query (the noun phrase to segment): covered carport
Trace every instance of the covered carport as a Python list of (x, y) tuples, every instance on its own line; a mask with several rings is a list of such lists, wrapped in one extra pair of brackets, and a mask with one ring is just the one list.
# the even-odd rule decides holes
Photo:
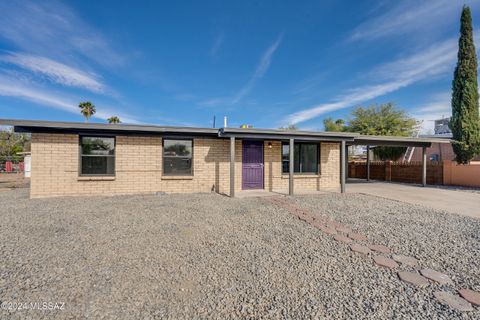
[[(370, 149), (373, 147), (383, 146), (398, 147), (418, 147), (422, 148), (422, 168), (421, 173), (422, 177), (421, 181), (424, 188), (427, 184), (427, 154), (426, 152), (427, 148), (431, 147), (433, 142), (440, 143), (450, 143), (450, 140), (446, 139), (420, 138), (407, 137), (385, 136), (360, 135), (355, 138), (353, 142), (347, 142), (345, 149), (346, 157), (344, 166), (348, 167), (348, 146), (366, 146), (367, 150), (366, 169), (366, 180), (370, 182), (370, 166), (371, 160)], [(346, 174), (347, 170), (342, 170), (342, 174)], [(342, 184), (346, 179), (346, 177), (342, 177)]]
[[(379, 146), (408, 147), (421, 147), (423, 152), (422, 155), (422, 185), (426, 186), (427, 167), (426, 148), (431, 147), (433, 142), (440, 143), (450, 143), (449, 139), (425, 138), (421, 138), (390, 136), (361, 135), (356, 133), (330, 132), (292, 131), (266, 129), (220, 128), (218, 137), (230, 139), (230, 153), (229, 157), (230, 169), (230, 196), (235, 197), (235, 159), (236, 149), (235, 143), (236, 139), (243, 139), (264, 141), (267, 140), (288, 142), (291, 151), (295, 143), (300, 142), (335, 142), (340, 144), (340, 184), (342, 193), (346, 193), (346, 182), (348, 167), (348, 146), (352, 146), (365, 145), (368, 149)], [(290, 152), (289, 156), (288, 185), (288, 195), (294, 195), (294, 153)], [(367, 180), (370, 180), (370, 153), (367, 151)]]

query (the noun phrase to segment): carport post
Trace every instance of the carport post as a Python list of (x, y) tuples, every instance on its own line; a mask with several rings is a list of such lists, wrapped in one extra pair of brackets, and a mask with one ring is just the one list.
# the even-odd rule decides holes
[(294, 192), (294, 139), (292, 138), (290, 138), (289, 143), (289, 195), (292, 196), (293, 196)]
[(349, 152), (348, 145), (346, 145), (345, 148), (345, 154), (346, 154), (345, 158), (346, 174), (346, 178), (348, 178), (348, 164)]
[(371, 146), (367, 145), (367, 161), (366, 166), (367, 164), (366, 171), (367, 181), (370, 181), (370, 147)]
[(422, 183), (423, 187), (425, 187), (427, 183), (426, 180), (427, 171), (426, 160), (426, 147), (422, 147)]
[(340, 161), (341, 167), (340, 165), (341, 187), (341, 193), (345, 193), (345, 189), (346, 169), (345, 163), (346, 157), (346, 144), (345, 140), (342, 140), (341, 142), (340, 153)]
[(231, 135), (230, 140), (230, 197), (235, 197), (235, 137)]

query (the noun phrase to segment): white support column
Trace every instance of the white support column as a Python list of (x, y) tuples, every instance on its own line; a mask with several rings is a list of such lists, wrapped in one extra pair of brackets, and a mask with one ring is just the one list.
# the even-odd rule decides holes
[(235, 197), (235, 137), (231, 136), (233, 137), (230, 137), (230, 197)]
[(289, 141), (289, 195), (292, 196), (294, 195), (294, 140), (292, 137)]
[(427, 165), (426, 167), (427, 162), (426, 147), (422, 147), (422, 184), (424, 188), (427, 184), (426, 180), (427, 172)]
[(346, 144), (345, 140), (343, 140), (341, 141), (340, 152), (340, 175), (341, 189), (341, 193), (345, 193), (346, 169), (345, 165), (346, 153)]
[(367, 181), (370, 181), (370, 146), (367, 145), (367, 165), (366, 169)]

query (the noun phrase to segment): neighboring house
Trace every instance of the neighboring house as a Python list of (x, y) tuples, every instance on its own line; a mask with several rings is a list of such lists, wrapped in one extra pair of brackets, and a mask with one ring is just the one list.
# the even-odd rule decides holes
[[(455, 155), (451, 144), (439, 143), (432, 142), (431, 148), (427, 149), (427, 159), (430, 161), (440, 162), (446, 160), (454, 161)], [(452, 133), (448, 125), (449, 123), (449, 118), (443, 118), (441, 119), (435, 120), (434, 127), (435, 135), (420, 135), (421, 138), (433, 139), (431, 140), (435, 142), (435, 139), (445, 139), (452, 140)], [(415, 148), (411, 157), (411, 161), (421, 161), (422, 156), (422, 152), (421, 148)], [(478, 156), (473, 159), (473, 161), (480, 161), (480, 156)]]
[(366, 160), (367, 157), (366, 152), (367, 154), (367, 150), (366, 146), (350, 146), (348, 149), (348, 159), (357, 161)]
[[(455, 155), (452, 146), (449, 142), (448, 144), (442, 143), (436, 143), (434, 139), (443, 139), (441, 140), (447, 139), (451, 140), (451, 135), (448, 134), (444, 135), (422, 135), (419, 137), (433, 140), (431, 148), (427, 148), (427, 158), (429, 161), (440, 162), (445, 160), (449, 160), (451, 161), (455, 160)], [(413, 150), (413, 154), (410, 161), (421, 161), (422, 156), (422, 152), (421, 148), (416, 148)], [(480, 156), (478, 156), (474, 158), (473, 157), (472, 161), (480, 161)]]
[(445, 135), (452, 134), (451, 130), (449, 127), (449, 119), (451, 118), (443, 118), (434, 121), (434, 134), (437, 135)]
[[(432, 147), (427, 150), (427, 159), (430, 161), (440, 162), (444, 160), (454, 160), (455, 156), (451, 144), (432, 143)], [(419, 148), (415, 148), (411, 157), (410, 161), (414, 162), (417, 161), (421, 161), (422, 157), (422, 150)], [(444, 135), (422, 135), (421, 138), (429, 138), (433, 139), (438, 138), (447, 139), (451, 139), (451, 134), (446, 134)]]
[[(434, 139), (448, 140), (452, 140), (452, 132), (448, 125), (450, 118), (443, 118), (441, 119), (435, 120), (434, 129), (435, 134), (431, 135), (420, 135), (420, 139), (421, 138), (431, 139), (433, 143), (431, 147), (427, 149), (427, 159), (430, 161), (440, 162), (446, 160), (455, 160), (455, 154), (453, 151), (452, 145), (449, 143), (436, 143)], [(410, 150), (406, 152), (412, 151), (412, 153), (410, 161), (422, 161), (422, 148), (410, 148), (414, 150)], [(473, 161), (480, 161), (480, 156), (478, 156), (473, 159)], [(401, 159), (404, 159), (403, 155)]]
[[(216, 192), (233, 196), (236, 191), (255, 189), (293, 193), (293, 186), (298, 190), (337, 191), (344, 190), (344, 178), (341, 174), (341, 157), (345, 157), (344, 145), (375, 143), (403, 144), (427, 147), (432, 144), (424, 139), (360, 136), (354, 133), (291, 131), (258, 129), (169, 127), (157, 126), (14, 120), (0, 120), (0, 124), (13, 126), (16, 132), (28, 132), (32, 134), (31, 151), (32, 157), (30, 194), (32, 198), (71, 195), (104, 195), (167, 192)], [(290, 176), (290, 143), (294, 144), (293, 171)]]

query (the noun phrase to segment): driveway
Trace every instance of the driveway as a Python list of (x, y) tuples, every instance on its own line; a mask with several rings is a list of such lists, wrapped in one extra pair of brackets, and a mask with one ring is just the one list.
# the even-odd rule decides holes
[(367, 182), (359, 180), (351, 180), (347, 185), (347, 193), (355, 193), (368, 194), (413, 204), (421, 205), (453, 213), (455, 213), (471, 217), (480, 218), (480, 191), (474, 191), (453, 189), (434, 187), (422, 187), (414, 185), (409, 185), (396, 183), (376, 182)]

